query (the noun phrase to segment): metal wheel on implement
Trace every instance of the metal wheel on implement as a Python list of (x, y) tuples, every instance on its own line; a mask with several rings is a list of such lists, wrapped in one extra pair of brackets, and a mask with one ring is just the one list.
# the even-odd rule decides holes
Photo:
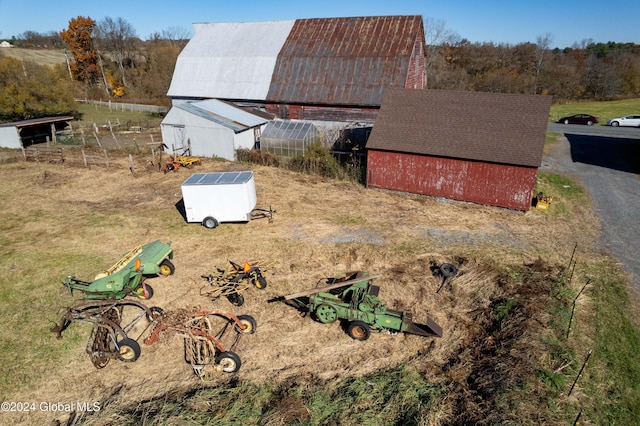
[[(142, 352), (137, 339), (154, 323), (161, 317), (162, 311), (159, 307), (149, 308), (137, 300), (125, 299), (121, 300), (104, 300), (86, 301), (69, 308), (56, 325), (50, 331), (57, 334), (57, 338), (62, 338), (62, 333), (71, 323), (75, 321), (92, 325), (92, 330), (87, 344), (86, 351), (95, 367), (99, 369), (106, 367), (111, 359), (117, 359), (123, 362), (136, 362)], [(137, 338), (132, 338), (132, 334), (137, 334)], [(147, 320), (140, 324), (142, 318)]]
[(172, 331), (183, 338), (185, 361), (190, 364), (195, 374), (202, 378), (206, 377), (209, 367), (214, 370), (229, 373), (237, 372), (242, 364), (239, 356), (234, 351), (242, 335), (255, 333), (257, 325), (255, 319), (248, 315), (236, 316), (229, 312), (215, 310), (211, 311), (198, 309), (190, 311), (184, 309), (164, 315), (147, 340), (147, 345), (159, 340), (160, 333), (167, 331)]

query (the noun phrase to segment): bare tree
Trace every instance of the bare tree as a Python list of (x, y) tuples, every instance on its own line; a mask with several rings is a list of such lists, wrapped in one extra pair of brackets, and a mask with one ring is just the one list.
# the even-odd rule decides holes
[(446, 21), (440, 19), (426, 18), (424, 21), (424, 25), (426, 48), (426, 68), (428, 69), (433, 60), (440, 54), (444, 45), (454, 45), (460, 41), (460, 36), (455, 32), (446, 28)]
[(183, 48), (191, 37), (191, 32), (181, 27), (173, 26), (161, 31), (160, 38), (170, 41), (172, 46)]
[(538, 89), (538, 81), (540, 72), (542, 68), (544, 56), (549, 49), (553, 39), (552, 35), (549, 33), (537, 37), (536, 42), (536, 53), (535, 72), (533, 86), (533, 94), (536, 94)]
[[(96, 43), (102, 51), (108, 52), (111, 58), (117, 65), (121, 73), (122, 83), (126, 88), (127, 84), (124, 66), (125, 61), (130, 59), (130, 54), (134, 49), (132, 45), (137, 37), (132, 25), (122, 18), (113, 19), (109, 17), (106, 17), (97, 24), (95, 33)], [(130, 65), (133, 66), (133, 62), (129, 61)]]

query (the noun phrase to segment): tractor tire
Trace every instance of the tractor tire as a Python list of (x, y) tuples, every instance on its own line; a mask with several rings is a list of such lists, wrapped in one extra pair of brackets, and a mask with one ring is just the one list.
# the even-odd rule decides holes
[(118, 359), (123, 362), (135, 362), (139, 358), (141, 351), (139, 344), (134, 340), (127, 338), (118, 343)]
[(241, 366), (241, 361), (239, 356), (235, 353), (230, 351), (226, 351), (219, 354), (216, 358), (218, 364), (220, 369), (224, 372), (228, 373), (232, 373), (238, 371)]
[(336, 309), (332, 306), (328, 304), (321, 304), (316, 308), (315, 313), (316, 318), (322, 323), (327, 324), (335, 322), (338, 318), (338, 314)]
[(443, 277), (447, 278), (452, 277), (456, 275), (458, 271), (456, 266), (452, 264), (446, 263), (445, 263), (440, 266), (440, 273), (441, 273)]
[(361, 321), (354, 321), (350, 322), (347, 328), (347, 334), (351, 337), (356, 340), (363, 341), (368, 339), (371, 335), (371, 331), (369, 325)]
[(255, 333), (256, 328), (257, 324), (255, 320), (252, 316), (246, 315), (242, 315), (238, 316), (239, 322), (245, 327), (242, 329), (236, 324), (235, 329), (238, 333), (245, 334), (251, 334)]
[(175, 267), (171, 261), (167, 259), (166, 259), (161, 262), (159, 266), (160, 274), (164, 276), (174, 275), (175, 271)]

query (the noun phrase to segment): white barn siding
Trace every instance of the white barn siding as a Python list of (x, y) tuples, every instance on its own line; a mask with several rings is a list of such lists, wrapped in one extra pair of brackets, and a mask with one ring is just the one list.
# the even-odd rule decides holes
[(8, 126), (6, 127), (0, 127), (0, 147), (7, 148), (22, 148), (22, 144), (20, 138), (17, 127), (13, 126)]
[[(194, 24), (194, 36), (188, 43), (178, 57), (171, 84), (167, 96), (172, 97), (198, 99), (214, 98), (225, 99), (243, 99), (266, 100), (278, 54), (285, 42), (295, 22), (296, 21), (273, 21), (257, 23), (220, 23), (210, 24), (204, 23)], [(216, 43), (215, 40), (225, 40), (225, 43)]]
[(188, 148), (190, 155), (205, 157), (218, 157), (230, 160), (235, 160), (235, 150), (241, 148), (252, 149), (255, 143), (254, 128), (259, 127), (268, 121), (264, 118), (217, 100), (213, 99), (201, 102), (187, 103), (172, 107), (161, 123), (163, 142), (170, 153), (183, 154)]

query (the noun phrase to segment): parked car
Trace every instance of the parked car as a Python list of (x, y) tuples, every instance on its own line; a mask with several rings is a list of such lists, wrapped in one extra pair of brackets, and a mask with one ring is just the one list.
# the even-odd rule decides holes
[(608, 120), (607, 125), (615, 127), (622, 126), (640, 127), (640, 114), (632, 114), (621, 117)]
[(569, 116), (560, 118), (557, 123), (570, 124), (577, 124), (590, 125), (598, 123), (599, 121), (598, 117), (593, 116), (588, 114), (577, 114)]

